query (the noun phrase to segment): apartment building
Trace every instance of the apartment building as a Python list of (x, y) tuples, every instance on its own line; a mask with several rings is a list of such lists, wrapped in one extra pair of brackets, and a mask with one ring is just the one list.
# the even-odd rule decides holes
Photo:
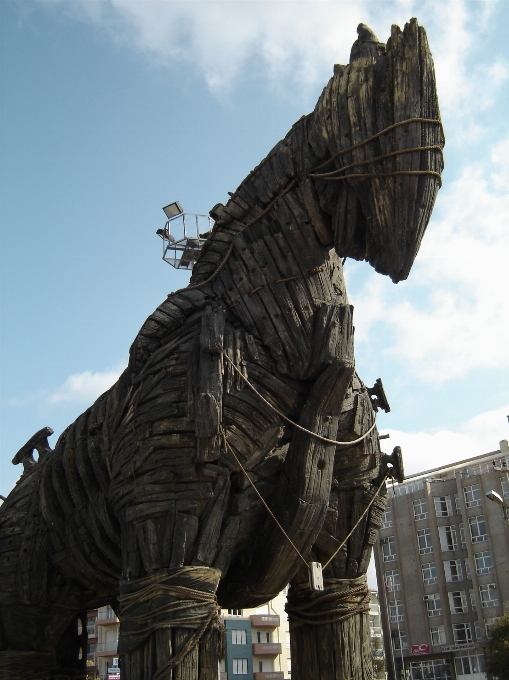
[(264, 606), (253, 609), (236, 609), (223, 611), (226, 634), (227, 651), (225, 659), (220, 663), (220, 680), (283, 680), (291, 677), (290, 641), (287, 617), (284, 608), (286, 601), (286, 589)]
[(485, 496), (493, 490), (507, 502), (509, 498), (508, 480), (509, 452), (508, 441), (502, 440), (499, 450), (411, 476), (389, 490), (389, 500), (375, 553), (389, 680), (484, 680), (484, 649), (487, 631), (496, 618), (509, 612), (509, 528), (502, 506)]

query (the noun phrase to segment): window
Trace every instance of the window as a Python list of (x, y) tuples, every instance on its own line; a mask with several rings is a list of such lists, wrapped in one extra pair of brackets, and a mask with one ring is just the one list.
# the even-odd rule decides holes
[(259, 672), (263, 672), (264, 668), (263, 665), (263, 661), (259, 661)]
[(396, 560), (396, 548), (394, 536), (386, 537), (381, 539), (382, 545), (383, 561), (387, 562)]
[(490, 551), (482, 551), (484, 552), (475, 553), (474, 556), (477, 576), (478, 575), (493, 573), (493, 568)]
[(474, 626), (476, 641), (480, 641), (482, 640), (480, 624), (479, 625), (479, 621), (475, 621), (474, 624)]
[(242, 616), (243, 614), (243, 610), (241, 609), (228, 609), (228, 614), (231, 615), (238, 616)]
[(456, 513), (457, 514), (461, 515), (461, 507), (458, 494), (454, 494), (454, 502)]
[(388, 505), (385, 510), (381, 527), (381, 529), (389, 528), (393, 526), (392, 521), (392, 508)]
[(440, 594), (438, 593), (433, 593), (435, 594), (425, 595), (423, 599), (426, 603), (427, 611), (429, 617), (438, 616), (442, 615), (442, 608)]
[(486, 527), (483, 514), (478, 516), (468, 518), (471, 537), (472, 542), (479, 542), (487, 540), (487, 534)]
[(400, 578), (398, 570), (393, 570), (385, 572), (385, 581), (388, 592), (400, 591)]
[(498, 600), (496, 586), (493, 582), (492, 584), (488, 584), (480, 585), (479, 588), (481, 600), (481, 604), (483, 608), (488, 608), (498, 606)]
[(473, 485), (464, 487), (464, 495), (466, 508), (473, 507), (481, 505), (482, 498), (478, 483)]
[(437, 626), (433, 626), (430, 628), (431, 640), (433, 646), (446, 645), (445, 625), (439, 625)]
[(471, 628), (469, 623), (456, 623), (452, 625), (453, 630), (454, 642), (457, 644), (469, 643), (472, 642), (472, 637)]
[(437, 583), (438, 579), (435, 565), (435, 561), (430, 563), (422, 564), (421, 566), (423, 578), (424, 585), (428, 585), (432, 584)]
[(232, 661), (233, 669), (233, 674), (242, 675), (248, 675), (248, 659), (235, 659), (235, 657)]
[(96, 645), (93, 643), (91, 643), (87, 645), (87, 662), (91, 660), (92, 664), (95, 662), (95, 653)]
[(468, 610), (467, 601), (465, 591), (453, 591), (448, 593), (449, 602), (451, 614), (466, 613)]
[(444, 526), (438, 527), (440, 542), (442, 551), (452, 551), (458, 549), (458, 544), (457, 540), (456, 529), (454, 525), (449, 526)]
[(469, 592), (470, 601), (471, 607), (472, 612), (476, 612), (477, 610), (475, 598), (474, 589), (470, 589)]
[(413, 506), (414, 518), (416, 521), (419, 520), (426, 519), (428, 516), (427, 502), (425, 498), (421, 498), (413, 501)]
[(232, 644), (235, 645), (237, 644), (244, 645), (248, 644), (247, 643), (246, 629), (232, 629), (231, 633), (232, 635)]
[(459, 526), (460, 539), (461, 543), (461, 546), (464, 550), (466, 547), (466, 543), (464, 527), (463, 523), (461, 523), (457, 526)]
[(485, 620), (485, 624), (486, 634), (489, 635), (491, 628), (497, 619), (498, 618), (494, 617), (492, 618), (486, 618)]
[(438, 517), (444, 517), (449, 516), (453, 514), (452, 509), (451, 499), (449, 495), (443, 496), (434, 497), (434, 503), (436, 515)]
[(432, 543), (431, 532), (429, 528), (417, 530), (417, 537), (419, 546), (419, 550), (420, 554), (424, 554), (433, 552)]
[(457, 657), (455, 658), (456, 670), (457, 675), (471, 675), (485, 672), (484, 656), (482, 655), (473, 655)]
[(468, 558), (465, 558), (464, 563), (465, 561), (465, 570), (466, 578), (470, 580), (471, 580), (472, 576), (471, 573), (470, 562)]
[(408, 648), (408, 644), (406, 631), (401, 630), (399, 631), (391, 631), (391, 636), (393, 644), (393, 650), (404, 650)]
[(444, 562), (444, 567), (446, 582), (453, 582), (462, 581), (463, 579), (461, 560), (448, 560)]
[(472, 642), (472, 633), (469, 623), (452, 623), (452, 633), (454, 637), (454, 642), (458, 645), (462, 644), (466, 642)]
[(389, 606), (390, 622), (399, 622), (404, 620), (403, 602), (400, 600), (389, 601)]
[(451, 673), (448, 661), (443, 658), (441, 659), (422, 661), (414, 661), (410, 662), (410, 677), (414, 680), (425, 678), (428, 680), (451, 680)]
[(500, 479), (502, 491), (502, 496), (505, 500), (509, 498), (509, 492), (508, 481), (506, 477), (505, 477), (500, 478)]
[(94, 636), (95, 632), (95, 625), (96, 617), (92, 616), (87, 616), (87, 632), (89, 636)]
[(257, 634), (257, 642), (260, 643), (270, 643), (271, 641), (271, 636), (270, 632), (264, 631), (265, 632), (258, 631)]

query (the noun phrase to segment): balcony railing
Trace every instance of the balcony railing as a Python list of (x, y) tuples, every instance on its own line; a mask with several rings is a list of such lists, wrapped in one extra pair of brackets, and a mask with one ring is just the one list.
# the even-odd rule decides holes
[(117, 649), (118, 641), (114, 640), (116, 641), (112, 641), (102, 642), (97, 644), (96, 650), (98, 653), (105, 652), (114, 651), (114, 653)]
[(280, 619), (279, 615), (263, 615), (257, 614), (250, 616), (250, 620), (252, 628), (268, 628), (273, 629), (280, 626)]
[(252, 651), (253, 655), (258, 656), (276, 656), (282, 653), (282, 647), (280, 643), (252, 643)]
[(97, 621), (117, 620), (116, 614), (110, 606), (107, 606), (109, 607), (99, 609), (97, 619)]

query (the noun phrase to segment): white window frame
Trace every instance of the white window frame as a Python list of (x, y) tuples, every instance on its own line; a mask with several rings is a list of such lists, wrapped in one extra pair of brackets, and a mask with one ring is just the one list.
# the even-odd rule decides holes
[(481, 575), (486, 574), (493, 573), (493, 565), (490, 551), (481, 551), (483, 552), (474, 553), (474, 558), (476, 567), (476, 571), (477, 575)]
[(468, 608), (466, 595), (465, 591), (452, 591), (448, 592), (449, 603), (451, 614), (459, 614), (468, 612)]
[(438, 529), (441, 548), (442, 552), (450, 551), (454, 551), (458, 549), (458, 545), (456, 529), (455, 525), (450, 525), (448, 526), (439, 526)]
[(433, 497), (435, 512), (437, 517), (445, 517), (453, 515), (452, 504), (450, 494), (445, 496), (439, 496)]
[(248, 675), (248, 658), (233, 658), (232, 661), (232, 673), (236, 675)]
[(466, 549), (466, 539), (465, 534), (464, 527), (463, 523), (459, 523), (458, 528), (459, 528), (460, 540), (462, 549)]
[(477, 619), (475, 622), (474, 620), (474, 631), (476, 639), (476, 641), (481, 641), (482, 639), (480, 623)]
[(455, 560), (444, 560), (444, 569), (446, 582), (459, 582), (463, 580), (463, 572), (460, 558)]
[[(425, 554), (432, 553), (433, 551), (431, 532), (430, 528), (425, 528), (417, 530), (417, 537), (419, 548), (419, 554)], [(425, 539), (422, 546), (420, 539), (421, 537)]]
[(389, 614), (390, 622), (393, 623), (404, 621), (404, 612), (403, 601), (395, 599), (395, 600), (389, 602)]
[(423, 599), (426, 603), (428, 617), (441, 616), (442, 614), (442, 607), (440, 593), (432, 593), (434, 594), (425, 595)]
[(498, 607), (499, 601), (495, 582), (490, 584), (485, 584), (479, 585), (479, 589), (482, 608)]
[(477, 608), (475, 598), (475, 593), (473, 588), (469, 590), (469, 594), (471, 609), (474, 614), (477, 610)]
[[(421, 569), (423, 580), (424, 585), (430, 585), (438, 582), (438, 578), (437, 573), (435, 562), (421, 564)], [(425, 577), (425, 572), (429, 572), (430, 576)], [(434, 576), (430, 575), (434, 572)]]
[(413, 506), (414, 520), (419, 521), (428, 518), (428, 513), (427, 498), (419, 498), (421, 499), (416, 499), (412, 501)]
[(470, 623), (466, 622), (467, 623), (454, 623), (452, 624), (454, 643), (457, 644), (472, 643), (472, 633)]
[(400, 579), (399, 570), (395, 569), (397, 570), (388, 571), (384, 573), (386, 587), (388, 592), (394, 592), (400, 590)]
[(430, 633), (432, 645), (435, 646), (446, 645), (446, 639), (445, 626), (442, 624), (439, 625), (433, 626), (430, 627)]
[(391, 528), (393, 526), (393, 522), (392, 509), (390, 505), (387, 505), (385, 509), (381, 526), (381, 529)]
[(395, 538), (396, 537), (392, 536), (382, 538), (382, 546), (383, 562), (388, 562), (397, 560), (396, 545)]
[[(487, 533), (486, 524), (484, 519), (484, 515), (480, 515), (468, 518), (471, 539), (472, 543), (487, 541)], [(484, 533), (480, 530), (484, 527)]]
[(471, 675), (484, 673), (485, 667), (484, 655), (480, 654), (468, 654), (470, 655), (455, 656), (455, 669), (457, 675)]
[(408, 641), (406, 631), (402, 630), (395, 630), (391, 632), (391, 637), (394, 651), (399, 651), (403, 650), (408, 649)]
[(472, 484), (474, 485), (467, 486), (463, 488), (465, 504), (466, 508), (469, 508), (479, 506), (482, 504), (482, 498), (480, 489), (478, 484)]
[(232, 629), (231, 632), (232, 645), (247, 645), (247, 633), (246, 629)]

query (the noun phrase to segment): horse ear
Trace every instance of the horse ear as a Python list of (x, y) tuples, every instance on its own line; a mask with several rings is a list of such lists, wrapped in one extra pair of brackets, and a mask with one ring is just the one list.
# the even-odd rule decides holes
[(366, 24), (360, 23), (357, 28), (358, 38), (354, 43), (351, 50), (350, 59), (350, 63), (358, 59), (368, 57), (377, 57), (381, 54), (385, 53), (385, 44), (380, 42), (374, 32)]

